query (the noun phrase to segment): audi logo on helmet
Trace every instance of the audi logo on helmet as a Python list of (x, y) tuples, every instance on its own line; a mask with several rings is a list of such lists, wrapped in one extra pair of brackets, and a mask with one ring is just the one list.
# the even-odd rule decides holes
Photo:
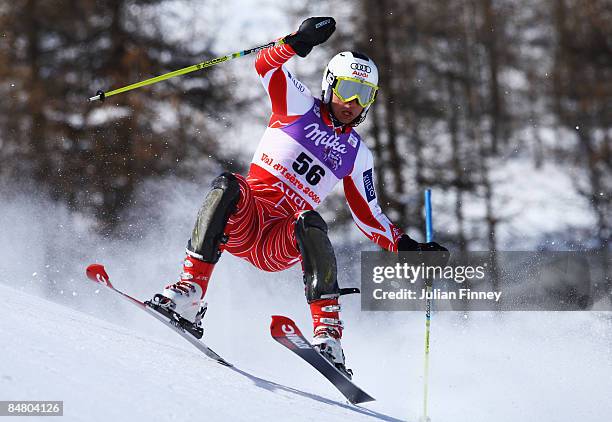
[(363, 64), (354, 62), (350, 64), (351, 69), (368, 73), (370, 73), (372, 70), (370, 66)]

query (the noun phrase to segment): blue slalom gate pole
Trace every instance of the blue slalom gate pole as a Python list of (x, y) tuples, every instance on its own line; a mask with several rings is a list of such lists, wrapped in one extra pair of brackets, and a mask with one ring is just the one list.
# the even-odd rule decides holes
[[(426, 289), (427, 293), (426, 304), (425, 342), (424, 361), (424, 385), (423, 408), (423, 415), (421, 419), (424, 422), (430, 421), (428, 414), (428, 400), (429, 360), (430, 338), (431, 311), (432, 303), (431, 295), (432, 289), (432, 281), (428, 279), (426, 281)], [(425, 209), (426, 231), (426, 242), (433, 242), (433, 225), (432, 218), (431, 195), (431, 189), (425, 189)]]
[(432, 217), (431, 194), (431, 189), (425, 189), (425, 206), (426, 228), (426, 242), (433, 242), (433, 228)]

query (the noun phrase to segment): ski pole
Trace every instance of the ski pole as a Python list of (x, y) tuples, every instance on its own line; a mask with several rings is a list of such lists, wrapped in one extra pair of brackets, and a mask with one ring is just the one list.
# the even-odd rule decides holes
[[(432, 279), (426, 279), (426, 299), (425, 314), (426, 318), (425, 329), (424, 371), (424, 386), (423, 413), (422, 422), (428, 422), (431, 420), (428, 416), (428, 383), (429, 361), (430, 335), (431, 313), (432, 301), (431, 297), (432, 287)], [(425, 189), (425, 206), (426, 228), (426, 242), (433, 242), (433, 228), (431, 202), (431, 189)]]
[(101, 90), (97, 91), (95, 96), (89, 98), (87, 102), (92, 102), (97, 100), (104, 101), (105, 98), (128, 91), (169, 79), (173, 77), (182, 75), (199, 70), (210, 67), (229, 60), (247, 55), (261, 50), (267, 48), (279, 45), (284, 44), (284, 40), (282, 38), (281, 40), (270, 42), (264, 45), (241, 51), (212, 59), (196, 64), (155, 77), (128, 85), (108, 92), (105, 92)]

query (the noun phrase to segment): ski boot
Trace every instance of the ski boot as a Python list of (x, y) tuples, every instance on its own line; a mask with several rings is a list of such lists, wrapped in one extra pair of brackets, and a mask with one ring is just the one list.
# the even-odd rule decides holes
[(323, 332), (314, 336), (312, 344), (315, 349), (328, 360), (341, 372), (348, 378), (352, 380), (353, 372), (351, 369), (346, 368), (344, 353), (341, 346), (340, 340), (327, 333)]
[(170, 319), (176, 325), (186, 330), (199, 339), (203, 336), (203, 331), (201, 321), (207, 309), (207, 304), (203, 300), (208, 284), (210, 274), (214, 265), (199, 260), (189, 255), (184, 259), (183, 270), (178, 281), (173, 284), (166, 286), (161, 294), (156, 294), (147, 304)]
[(311, 303), (310, 305), (314, 326), (314, 335), (312, 345), (319, 353), (329, 361), (348, 378), (352, 379), (353, 373), (351, 369), (346, 368), (344, 352), (341, 345), (342, 327), (342, 323), (339, 319), (340, 306), (337, 298), (331, 299), (319, 300)]

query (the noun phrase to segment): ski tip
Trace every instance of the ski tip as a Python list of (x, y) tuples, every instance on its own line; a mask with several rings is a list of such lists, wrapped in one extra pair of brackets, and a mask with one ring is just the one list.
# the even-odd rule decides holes
[(282, 321), (289, 322), (294, 324), (294, 322), (289, 318), (285, 316), (277, 315), (272, 315), (271, 317), (273, 322), (276, 321)]
[(87, 267), (86, 272), (87, 277), (94, 282), (102, 284), (112, 288), (112, 286), (110, 282), (109, 277), (103, 265), (99, 264), (92, 264)]
[(273, 337), (285, 337), (288, 335), (302, 335), (300, 331), (294, 321), (287, 317), (278, 315), (273, 315), (270, 327), (271, 332)]

